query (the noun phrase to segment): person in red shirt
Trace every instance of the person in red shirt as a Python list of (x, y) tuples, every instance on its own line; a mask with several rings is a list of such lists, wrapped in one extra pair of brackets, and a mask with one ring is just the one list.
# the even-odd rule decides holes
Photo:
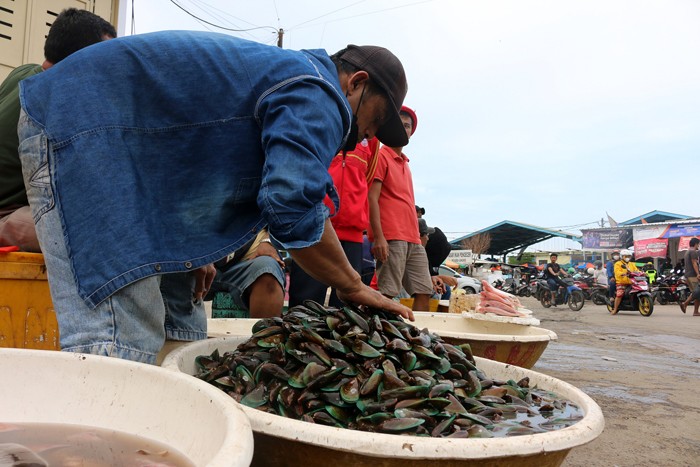
[[(429, 311), (429, 299), (433, 292), (433, 287), (429, 272), (428, 259), (420, 237), (415, 207), (415, 200), (411, 172), (408, 164), (409, 160), (403, 152), (403, 147), (391, 148), (383, 145), (379, 152), (377, 166), (369, 192), (370, 231), (369, 236), (373, 244), (372, 252), (377, 260), (376, 272), (379, 291), (384, 295), (391, 298), (398, 296), (402, 288), (414, 298), (413, 311)], [(409, 138), (413, 135), (417, 126), (417, 117), (413, 109), (403, 106), (400, 115)]]
[[(352, 151), (342, 151), (335, 156), (329, 168), (339, 200), (339, 209), (335, 214), (333, 202), (327, 196), (324, 202), (331, 212), (331, 221), (348, 261), (358, 273), (362, 274), (363, 252), (363, 232), (367, 230), (369, 221), (368, 198), (368, 184), (377, 164), (379, 143), (376, 138), (360, 141)], [(328, 286), (314, 279), (293, 261), (290, 267), (289, 307), (298, 305), (308, 298), (324, 305)], [(332, 288), (329, 306), (340, 307), (342, 303)]]

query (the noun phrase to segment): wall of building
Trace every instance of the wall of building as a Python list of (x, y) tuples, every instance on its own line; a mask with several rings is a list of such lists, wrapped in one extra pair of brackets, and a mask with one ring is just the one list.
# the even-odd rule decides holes
[(28, 63), (35, 63), (40, 64), (44, 61), (43, 46), (50, 27), (57, 15), (65, 8), (76, 8), (89, 10), (107, 20), (117, 27), (117, 19), (120, 0), (0, 0), (0, 81), (4, 80), (11, 71), (17, 66)]

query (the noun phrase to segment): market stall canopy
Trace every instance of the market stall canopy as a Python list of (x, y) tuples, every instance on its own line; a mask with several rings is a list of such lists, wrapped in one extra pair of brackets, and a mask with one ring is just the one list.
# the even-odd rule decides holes
[(560, 237), (580, 242), (581, 238), (579, 235), (558, 230), (553, 230), (527, 224), (514, 222), (506, 220), (486, 228), (451, 241), (453, 245), (460, 246), (462, 241), (481, 234), (489, 234), (491, 238), (490, 246), (485, 253), (495, 255), (504, 255), (508, 253), (540, 242), (555, 237)]
[(666, 212), (655, 210), (617, 224), (620, 226), (628, 226), (632, 225), (654, 223), (678, 220), (690, 219), (691, 216)]

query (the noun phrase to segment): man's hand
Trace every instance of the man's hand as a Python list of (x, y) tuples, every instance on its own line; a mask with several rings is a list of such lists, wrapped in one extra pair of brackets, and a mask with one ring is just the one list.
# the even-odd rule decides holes
[(213, 264), (209, 264), (198, 269), (193, 272), (195, 276), (195, 283), (194, 300), (202, 300), (208, 291), (216, 275), (216, 269)]
[(379, 238), (376, 237), (371, 250), (373, 255), (376, 260), (383, 263), (387, 261), (389, 252), (389, 248), (388, 243), (384, 237)]
[(367, 306), (371, 308), (377, 308), (400, 316), (411, 321), (414, 321), (413, 311), (409, 308), (399, 303), (384, 296), (377, 291), (367, 286), (360, 282), (360, 286), (352, 290), (346, 291), (337, 290), (338, 297), (344, 302)]
[(457, 279), (453, 277), (444, 275), (439, 275), (437, 276), (441, 279), (443, 283), (452, 287), (457, 287), (458, 283)]
[(433, 284), (433, 288), (436, 293), (441, 295), (445, 293), (445, 288), (444, 284), (442, 280), (439, 276), (431, 276), (431, 279)]
[(251, 259), (262, 256), (268, 256), (275, 259), (282, 269), (284, 269), (285, 265), (279, 254), (278, 250), (269, 242), (261, 242), (253, 253)]

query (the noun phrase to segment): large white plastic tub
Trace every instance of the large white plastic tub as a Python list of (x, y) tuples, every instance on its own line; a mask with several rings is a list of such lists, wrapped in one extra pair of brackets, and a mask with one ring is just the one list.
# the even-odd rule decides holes
[(421, 329), (426, 328), (439, 335), (446, 341), (453, 344), (469, 343), (471, 347), (473, 355), (527, 368), (532, 368), (544, 351), (550, 342), (558, 338), (555, 332), (543, 328), (527, 325), (472, 319), (468, 319), (459, 314), (416, 312), (413, 325)]
[[(552, 331), (543, 328), (510, 323), (465, 319), (459, 314), (416, 312), (414, 325), (420, 329), (426, 328), (439, 335), (446, 341), (453, 344), (469, 343), (474, 355), (531, 369), (552, 340), (557, 340), (557, 335)], [(208, 320), (208, 337), (250, 336), (252, 326), (259, 320), (255, 319), (223, 318)]]
[[(448, 466), (464, 465), (475, 466), (559, 466), (572, 448), (588, 443), (597, 437), (604, 429), (604, 420), (600, 407), (582, 391), (567, 383), (534, 371), (477, 357), (477, 364), (490, 378), (518, 380), (526, 376), (530, 378), (530, 385), (551, 391), (581, 407), (585, 415), (581, 421), (564, 429), (547, 433), (506, 438), (474, 439), (423, 438), (364, 432), (325, 426), (299, 421), (245, 407), (242, 408), (249, 418), (255, 436), (255, 451), (252, 465), (301, 465), (305, 467), (336, 465), (398, 466), (402, 467), (431, 465)], [(217, 348), (221, 353), (234, 350), (246, 337), (227, 337), (194, 342), (177, 349), (165, 357), (163, 366), (189, 374), (195, 374), (194, 360), (197, 355), (211, 354)]]
[(253, 438), (250, 425), (242, 410), (222, 391), (195, 378), (154, 366), (117, 359), (84, 354), (18, 349), (0, 349), (0, 422), (9, 423), (29, 422), (75, 424), (115, 430), (161, 442), (181, 452), (198, 466), (234, 467), (249, 465), (253, 455)]

